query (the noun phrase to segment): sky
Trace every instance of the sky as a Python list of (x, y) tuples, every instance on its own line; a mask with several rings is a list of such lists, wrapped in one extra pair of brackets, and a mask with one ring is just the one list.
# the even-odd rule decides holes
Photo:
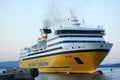
[(39, 29), (43, 27), (44, 23), (44, 22), (47, 18), (56, 17), (62, 19), (60, 20), (66, 19), (67, 20), (70, 16), (70, 10), (78, 17), (80, 21), (85, 20), (85, 26), (91, 26), (96, 27), (99, 25), (103, 26), (103, 27), (106, 31), (106, 35), (104, 36), (105, 40), (110, 42), (113, 43), (113, 46), (109, 54), (105, 59), (103, 62), (104, 63), (119, 63), (120, 61), (120, 15), (120, 0), (0, 0), (0, 61), (8, 61), (19, 60), (19, 54), (21, 49), (25, 47), (29, 47), (36, 43), (37, 39), (40, 35)]

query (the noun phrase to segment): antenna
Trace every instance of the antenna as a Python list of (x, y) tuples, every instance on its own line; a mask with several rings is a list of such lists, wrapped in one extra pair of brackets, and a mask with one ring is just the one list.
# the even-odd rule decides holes
[(85, 21), (83, 17), (83, 28), (85, 25)]
[(73, 14), (72, 10), (70, 10), (71, 16), (73, 16)]
[(70, 10), (71, 16), (71, 18), (76, 18), (76, 16), (74, 15), (72, 10)]
[[(71, 16), (70, 21), (73, 27), (74, 25), (76, 27), (77, 25), (77, 28), (80, 24), (77, 18), (73, 13), (70, 9)], [(69, 19), (68, 20), (69, 22)]]

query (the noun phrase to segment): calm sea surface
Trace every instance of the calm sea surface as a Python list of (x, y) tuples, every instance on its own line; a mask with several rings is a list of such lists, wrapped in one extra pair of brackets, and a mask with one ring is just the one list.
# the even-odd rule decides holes
[(99, 68), (96, 70), (102, 70), (104, 74), (105, 75), (101, 75), (87, 74), (39, 74), (39, 76), (34, 79), (37, 80), (120, 80), (120, 68), (112, 68), (112, 70), (111, 72), (111, 68)]
[[(111, 68), (99, 68), (96, 70), (102, 70), (104, 74), (105, 75), (101, 75), (87, 74), (39, 74), (39, 76), (34, 79), (37, 80), (120, 80), (120, 68), (112, 68), (112, 70), (111, 72)], [(1, 80), (16, 80), (14, 79), (0, 79)]]

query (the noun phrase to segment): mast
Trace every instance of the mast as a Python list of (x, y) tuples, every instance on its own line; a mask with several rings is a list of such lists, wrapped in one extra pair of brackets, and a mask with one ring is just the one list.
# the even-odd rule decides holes
[(85, 25), (85, 21), (83, 17), (83, 28)]
[(72, 25), (72, 26), (77, 27), (81, 26), (80, 25), (80, 23), (76, 16), (75, 16), (71, 10), (70, 11), (71, 14), (70, 21)]

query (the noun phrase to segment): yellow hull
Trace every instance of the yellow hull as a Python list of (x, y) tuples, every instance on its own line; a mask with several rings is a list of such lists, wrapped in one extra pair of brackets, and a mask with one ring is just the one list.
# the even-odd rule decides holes
[[(108, 52), (103, 52), (105, 51), (101, 52), (94, 51), (92, 52), (79, 52), (75, 53), (61, 54), (49, 56), (38, 58), (26, 60), (19, 61), (21, 62), (19, 64), (20, 68), (38, 68), (39, 72), (52, 73), (66, 72), (75, 73), (93, 73), (96, 69), (106, 56)], [(76, 58), (78, 59), (75, 59)]]

